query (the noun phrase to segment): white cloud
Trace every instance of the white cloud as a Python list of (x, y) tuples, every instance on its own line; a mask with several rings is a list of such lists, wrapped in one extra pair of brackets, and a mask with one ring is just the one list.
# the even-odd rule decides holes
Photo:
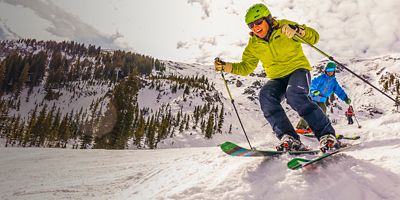
[[(267, 1), (253, 0), (244, 1), (222, 0), (205, 0), (165, 1), (149, 0), (145, 1), (115, 0), (87, 0), (77, 3), (65, 0), (40, 1), (2, 0), (8, 4), (22, 6), (25, 12), (29, 9), (45, 20), (47, 26), (24, 24), (29, 19), (10, 20), (5, 23), (9, 28), (9, 32), (4, 29), (0, 36), (12, 32), (25, 37), (29, 35), (36, 36), (45, 32), (50, 33), (57, 38), (65, 38), (105, 46), (114, 46), (115, 48), (128, 47), (144, 54), (148, 54), (158, 58), (185, 62), (212, 61), (216, 55), (225, 55), (227, 60), (239, 61), (249, 38), (248, 34), (249, 30), (244, 22), (244, 16), (247, 9), (254, 3), (265, 2), (274, 16), (280, 19), (286, 19), (307, 25), (316, 29), (320, 35), (320, 41), (316, 46), (334, 57), (367, 57), (396, 52), (400, 52), (400, 17), (397, 13), (400, 9), (400, 2), (396, 0), (365, 0), (359, 1), (337, 0), (327, 0), (322, 3), (318, 0), (271, 0)], [(312, 49), (305, 46), (304, 50), (312, 63), (323, 57)], [(20, 29), (14, 29), (15, 25), (26, 26), (23, 34)], [(46, 31), (34, 31), (38, 27)], [(6, 14), (0, 12), (0, 18)]]
[(206, 45), (216, 46), (217, 45), (217, 41), (216, 37), (208, 37), (204, 38), (201, 38), (198, 45), (199, 49), (201, 49)]
[[(50, 22), (52, 24), (46, 30), (50, 33), (61, 38), (67, 38), (79, 42), (95, 44), (100, 45), (107, 48), (118, 48), (118, 46), (114, 43), (114, 39), (121, 37), (121, 35), (110, 37), (106, 36), (100, 32), (90, 25), (83, 22), (76, 16), (71, 15), (70, 13), (66, 12), (61, 8), (57, 6), (50, 1), (34, 1), (12, 0), (2, 0), (11, 5), (17, 6), (21, 6), (32, 10), (40, 17)], [(25, 19), (21, 19), (22, 22)]]
[(0, 20), (0, 39), (5, 39), (3, 40), (12, 39), (21, 38), (21, 36), (20, 36), (16, 33), (12, 31), (10, 27), (8, 27), (7, 23), (1, 19)]
[(184, 48), (185, 49), (189, 48), (189, 46), (188, 42), (178, 41), (176, 47), (178, 49)]
[(203, 19), (206, 18), (210, 17), (210, 13), (211, 11), (210, 7), (211, 7), (210, 5), (211, 1), (203, 0), (188, 0), (187, 2), (191, 4), (197, 3), (201, 5), (203, 11), (205, 16), (203, 16)]

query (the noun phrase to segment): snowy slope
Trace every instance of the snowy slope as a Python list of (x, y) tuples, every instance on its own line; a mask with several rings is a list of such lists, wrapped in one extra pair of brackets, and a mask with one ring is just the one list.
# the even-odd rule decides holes
[[(108, 85), (100, 82), (92, 86), (86, 83), (78, 83), (78, 82), (70, 84), (76, 87), (79, 92), (75, 92), (69, 91), (64, 88), (55, 91), (61, 94), (59, 99), (50, 101), (44, 100), (46, 93), (43, 86), (35, 87), (31, 95), (28, 94), (28, 88), (25, 88), (21, 93), (20, 99), (21, 101), (21, 105), (18, 111), (11, 108), (10, 116), (16, 116), (20, 115), (22, 119), (28, 120), (28, 118), (37, 104), (39, 109), (41, 109), (45, 103), (48, 107), (49, 110), (52, 105), (56, 105), (60, 110), (63, 115), (73, 112), (78, 112), (82, 109), (83, 111), (88, 113), (88, 118), (91, 119), (93, 118), (93, 113), (96, 113), (96, 110), (91, 110), (90, 105), (94, 102), (99, 101), (100, 103), (99, 109), (101, 110), (100, 113), (103, 116), (107, 108), (109, 102), (109, 98), (106, 93), (109, 92), (110, 88)], [(12, 99), (11, 95), (5, 95), (2, 99)]]
[(173, 149), (146, 151), (65, 150), (57, 149), (17, 149), (13, 148), (3, 149), (0, 153), (2, 174), (0, 178), (0, 192), (3, 199), (138, 199), (297, 199), (398, 199), (400, 195), (400, 164), (395, 161), (400, 159), (398, 141), (379, 140), (372, 143), (367, 143), (364, 147), (340, 157), (340, 162), (333, 161), (325, 168), (310, 172), (291, 171), (286, 168), (286, 163), (290, 157), (284, 156), (279, 159), (249, 158), (242, 158), (230, 157), (221, 152), (217, 147)]
[[(220, 76), (213, 71), (211, 66), (181, 64), (173, 67), (169, 69), (182, 74), (206, 74), (216, 85), (217, 90), (223, 94), (227, 112), (233, 113), (228, 117), (236, 126), (232, 134), (215, 135), (214, 139), (207, 141), (201, 138), (189, 137), (180, 140), (181, 148), (149, 150), (130, 150), (118, 151), (96, 150), (2, 148), (0, 152), (0, 196), (4, 199), (400, 199), (400, 114), (395, 108), (390, 100), (367, 86), (349, 73), (344, 71), (337, 73), (337, 78), (353, 100), (357, 118), (361, 125), (360, 129), (355, 125), (348, 126), (343, 115), (344, 110), (335, 107), (330, 117), (338, 120), (334, 126), (338, 132), (347, 135), (361, 135), (361, 146), (338, 157), (327, 165), (310, 172), (287, 170), (286, 163), (293, 157), (285, 155), (278, 159), (254, 158), (238, 158), (225, 155), (216, 145), (226, 140), (231, 140), (247, 147), (247, 143), (238, 125)], [(242, 92), (257, 80), (265, 83), (266, 79), (254, 76), (243, 77), (228, 75), (229, 86), (253, 146), (265, 149), (271, 149), (277, 141), (262, 115), (257, 101), (252, 101)], [(365, 76), (372, 83), (380, 87), (378, 83), (381, 76), (387, 72), (400, 74), (400, 55), (393, 54), (374, 58), (346, 60), (342, 62), (358, 74)], [(316, 139), (302, 138), (303, 142), (313, 147), (317, 146)], [(287, 111), (293, 123), (297, 122), (298, 117), (289, 107)], [(240, 87), (235, 86), (235, 80), (240, 79), (244, 84)], [(347, 108), (343, 102), (337, 101), (340, 107)], [(377, 110), (383, 113), (369, 112)]]

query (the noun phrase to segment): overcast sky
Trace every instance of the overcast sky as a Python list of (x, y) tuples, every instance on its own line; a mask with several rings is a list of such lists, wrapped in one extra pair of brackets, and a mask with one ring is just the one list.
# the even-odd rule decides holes
[[(214, 57), (219, 56), (231, 61), (239, 61), (243, 50), (249, 38), (248, 34), (249, 30), (244, 22), (245, 10), (254, 3), (265, 2), (269, 7), (273, 15), (279, 18), (284, 18), (314, 27), (320, 33), (321, 39), (317, 46), (335, 57), (345, 58), (360, 57), (368, 57), (396, 52), (400, 52), (400, 15), (396, 12), (400, 11), (400, 1), (396, 0), (297, 0), (245, 1), (223, 0), (86, 0), (79, 1), (62, 0), (0, 0), (0, 39), (6, 39), (18, 37), (29, 38), (63, 40), (72, 40), (100, 45), (105, 48), (122, 49), (130, 50), (163, 59), (186, 62), (211, 63)], [(323, 58), (320, 55), (305, 46), (305, 50), (312, 62)]]

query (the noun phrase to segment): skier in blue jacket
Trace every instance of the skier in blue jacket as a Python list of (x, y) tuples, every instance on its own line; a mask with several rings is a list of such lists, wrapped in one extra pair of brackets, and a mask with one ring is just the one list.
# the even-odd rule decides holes
[[(328, 62), (325, 68), (324, 73), (312, 79), (310, 87), (309, 96), (313, 101), (317, 103), (322, 110), (326, 113), (326, 103), (333, 92), (343, 101), (350, 105), (351, 104), (351, 100), (342, 88), (337, 81), (335, 76), (336, 64), (333, 62)], [(308, 124), (303, 118), (298, 123), (296, 128), (301, 129), (308, 129)]]

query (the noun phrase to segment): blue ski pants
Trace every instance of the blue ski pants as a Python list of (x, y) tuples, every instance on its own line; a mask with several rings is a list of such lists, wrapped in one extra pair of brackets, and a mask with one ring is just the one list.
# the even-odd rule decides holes
[(309, 71), (305, 69), (299, 69), (284, 77), (270, 80), (261, 88), (259, 95), (259, 99), (264, 116), (270, 124), (277, 137), (280, 139), (284, 134), (288, 134), (299, 140), (299, 137), (296, 133), (283, 108), (282, 107), (281, 103), (286, 96), (286, 102), (303, 118), (304, 118), (314, 132), (315, 135), (318, 139), (325, 134), (336, 134), (328, 118), (317, 104), (312, 101), (308, 96), (311, 76)]

